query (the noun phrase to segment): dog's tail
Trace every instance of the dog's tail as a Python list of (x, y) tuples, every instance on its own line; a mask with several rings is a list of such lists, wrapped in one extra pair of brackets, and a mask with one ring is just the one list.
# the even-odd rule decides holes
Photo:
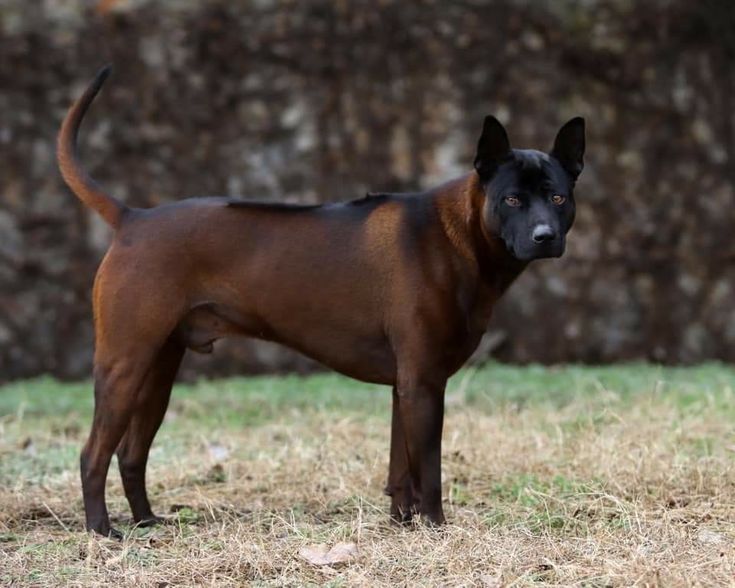
[(57, 141), (57, 159), (62, 177), (71, 190), (87, 205), (99, 213), (104, 220), (114, 228), (119, 228), (123, 214), (128, 209), (122, 202), (105, 192), (84, 170), (77, 154), (76, 143), (78, 131), (83, 117), (111, 71), (111, 66), (107, 65), (100, 70), (81, 97), (71, 106), (62, 124)]

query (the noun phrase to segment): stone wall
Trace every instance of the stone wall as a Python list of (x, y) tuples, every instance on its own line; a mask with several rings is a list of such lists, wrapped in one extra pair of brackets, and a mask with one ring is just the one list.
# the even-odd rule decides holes
[[(604, 362), (636, 358), (673, 362), (735, 358), (735, 103), (735, 14), (728, 0), (631, 2), (624, 0), (538, 2), (516, 0), (440, 2), (313, 0), (308, 2), (103, 0), (97, 2), (3, 0), (0, 9), (0, 380), (49, 373), (65, 378), (89, 375), (92, 343), (89, 287), (109, 239), (107, 228), (63, 187), (54, 162), (54, 137), (66, 109), (102, 63), (113, 62), (115, 70), (88, 117), (81, 135), (83, 161), (105, 187), (133, 206), (147, 206), (192, 195), (230, 194), (270, 200), (308, 202), (347, 200), (369, 190), (414, 190), (468, 171), (483, 115), (493, 112), (506, 123), (514, 146), (549, 147), (558, 126), (576, 114), (588, 121), (588, 163), (578, 188), (578, 218), (564, 259), (537, 263), (514, 285), (498, 309), (482, 352), (507, 360)], [(227, 341), (213, 357), (190, 360), (185, 371), (215, 373), (313, 369), (311, 362), (271, 344)]]

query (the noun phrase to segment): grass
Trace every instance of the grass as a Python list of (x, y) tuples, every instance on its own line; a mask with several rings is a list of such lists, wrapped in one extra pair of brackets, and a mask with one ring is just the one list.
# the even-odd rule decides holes
[[(679, 369), (632, 364), (612, 367), (516, 367), (492, 365), (464, 370), (449, 383), (443, 454), (445, 510), (450, 523), (440, 531), (417, 527), (399, 528), (388, 524), (388, 499), (381, 494), (387, 470), (390, 413), (389, 390), (334, 376), (240, 378), (177, 386), (167, 418), (151, 453), (148, 485), (155, 510), (168, 515), (171, 523), (151, 530), (132, 528), (115, 465), (108, 481), (108, 501), (114, 524), (127, 533), (122, 543), (86, 535), (77, 472), (78, 453), (89, 426), (93, 399), (89, 383), (63, 384), (44, 378), (0, 387), (0, 585), (112, 585), (419, 586), (730, 586), (735, 584), (735, 369), (717, 363)], [(298, 556), (304, 546), (356, 542), (359, 555), (346, 564), (317, 567)]]

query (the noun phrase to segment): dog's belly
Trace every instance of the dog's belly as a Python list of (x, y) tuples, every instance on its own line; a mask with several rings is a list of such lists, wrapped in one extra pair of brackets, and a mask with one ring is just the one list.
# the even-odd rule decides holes
[(341, 373), (362, 381), (383, 384), (394, 384), (397, 363), (387, 337), (369, 328), (355, 329), (354, 324), (344, 324), (332, 317), (302, 315), (287, 324), (273, 324), (261, 316), (221, 304), (206, 302), (197, 305), (187, 313), (179, 323), (175, 335), (183, 345), (196, 352), (211, 353), (216, 340), (230, 336), (247, 336), (277, 342), (295, 350)]
[(387, 342), (367, 337), (358, 339), (353, 337), (337, 337), (326, 344), (323, 339), (307, 343), (284, 344), (294, 349), (336, 371), (353, 378), (363, 381), (373, 383), (391, 385), (395, 383), (396, 363), (393, 353)]

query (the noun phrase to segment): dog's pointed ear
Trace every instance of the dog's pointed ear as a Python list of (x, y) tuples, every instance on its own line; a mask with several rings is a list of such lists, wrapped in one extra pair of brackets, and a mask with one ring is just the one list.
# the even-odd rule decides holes
[(585, 120), (581, 117), (575, 117), (562, 126), (557, 135), (554, 144), (551, 155), (558, 160), (569, 174), (576, 180), (584, 166), (583, 158), (585, 149)]
[(478, 143), (477, 150), (474, 162), (474, 167), (481, 178), (486, 179), (492, 176), (495, 171), (500, 164), (511, 155), (511, 150), (510, 145), (506, 131), (502, 124), (493, 116), (490, 115), (485, 117), (481, 136)]

